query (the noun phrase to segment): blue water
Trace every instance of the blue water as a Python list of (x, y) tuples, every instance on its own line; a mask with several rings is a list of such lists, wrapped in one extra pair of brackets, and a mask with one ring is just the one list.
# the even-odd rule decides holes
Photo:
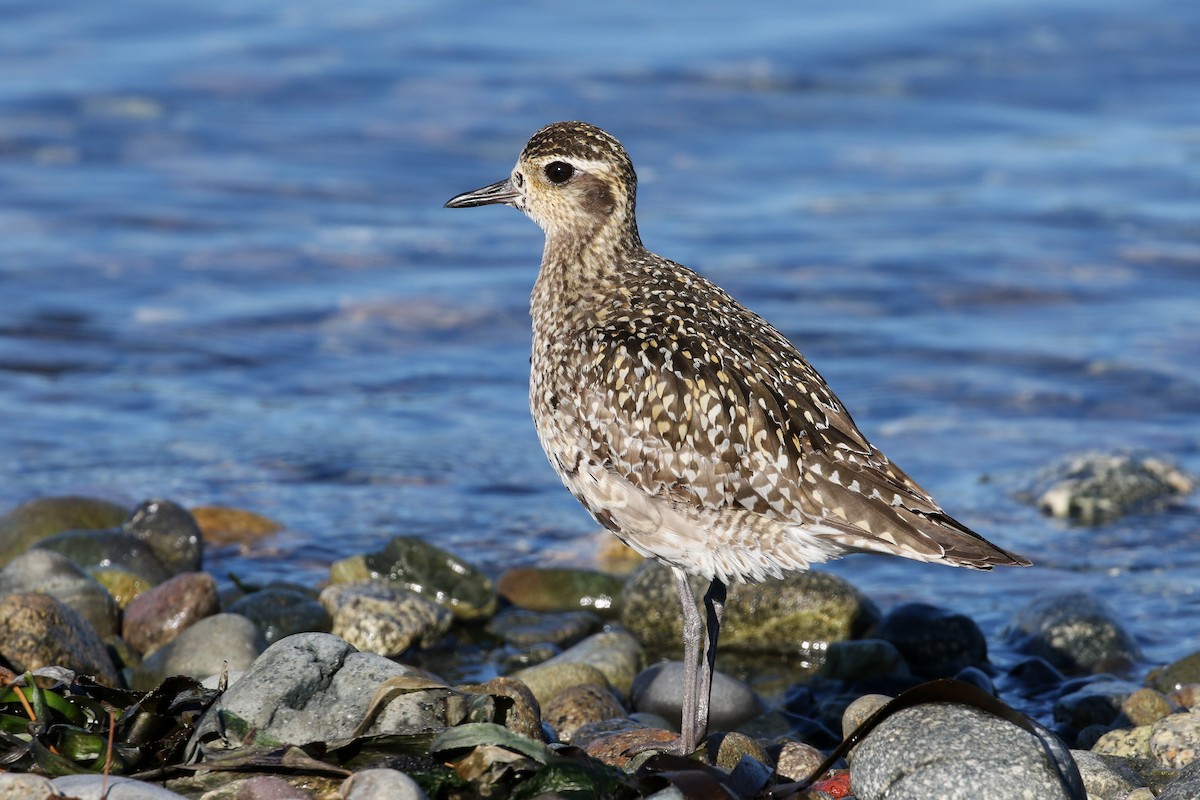
[(754, 7), (702, 0), (680, 13), (661, 3), (312, 2), (0, 0), (0, 507), (50, 493), (82, 492), (133, 503), (150, 496), (252, 508), (289, 526), (260, 548), (212, 552), (211, 567), (253, 579), (320, 580), (331, 561), (405, 532), (424, 535), (497, 572), (512, 564), (585, 562), (596, 545), (595, 527), (545, 464), (526, 412), (527, 302), (541, 248), (540, 231), (512, 210), (443, 211), (447, 197), (504, 177), (528, 135), (551, 120), (582, 117), (618, 134), (640, 168), (640, 228), (650, 248), (702, 270), (787, 333), (827, 377), (869, 436), (966, 522), (1039, 564), (989, 575), (861, 556), (831, 566), (888, 607), (910, 598), (938, 603), (981, 619), (993, 642), (1013, 610), (1042, 588), (1085, 588), (1111, 601), (1157, 662), (1190, 652), (1200, 615), (1200, 506), (1082, 529), (1047, 520), (1012, 496), (1024, 478), (1066, 451), (1149, 446), (1200, 472), (1200, 5), (1172, 2), (868, 2)]

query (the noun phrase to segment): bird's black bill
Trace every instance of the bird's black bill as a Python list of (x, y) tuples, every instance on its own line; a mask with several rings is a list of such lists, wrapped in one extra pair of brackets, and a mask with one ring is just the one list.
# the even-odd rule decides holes
[(495, 204), (511, 204), (519, 196), (512, 186), (510, 180), (507, 179), (454, 197), (443, 205), (447, 208), (464, 208)]

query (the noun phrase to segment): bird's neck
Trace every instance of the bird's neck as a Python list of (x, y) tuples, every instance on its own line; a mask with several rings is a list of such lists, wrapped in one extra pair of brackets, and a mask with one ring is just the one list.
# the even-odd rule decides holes
[(609, 225), (597, 228), (591, 236), (548, 234), (540, 271), (533, 290), (532, 303), (535, 318), (540, 307), (563, 309), (579, 324), (587, 324), (586, 320), (599, 312), (601, 304), (609, 302), (626, 282), (626, 274), (638, 255), (644, 251), (635, 224)]

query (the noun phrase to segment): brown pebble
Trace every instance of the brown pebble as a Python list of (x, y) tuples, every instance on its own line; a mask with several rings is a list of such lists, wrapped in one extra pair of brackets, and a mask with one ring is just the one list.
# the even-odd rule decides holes
[(283, 529), (283, 525), (271, 519), (254, 512), (225, 506), (202, 506), (189, 509), (201, 530), (205, 542), (213, 545), (242, 544), (249, 544)]
[(626, 716), (626, 712), (620, 703), (607, 688), (594, 684), (585, 684), (568, 688), (557, 695), (548, 703), (543, 713), (544, 719), (557, 733), (562, 742), (571, 743), (574, 732), (583, 725)]
[(1164, 695), (1159, 692), (1149, 688), (1141, 688), (1129, 696), (1121, 705), (1121, 711), (1134, 726), (1149, 725), (1173, 712), (1173, 706)]
[(649, 728), (638, 728), (595, 738), (588, 744), (585, 750), (588, 756), (595, 758), (611, 766), (623, 768), (640, 754), (654, 750), (664, 750), (673, 746), (678, 741), (679, 735), (670, 731)]
[(510, 708), (505, 709), (503, 718), (496, 721), (513, 731), (538, 741), (546, 741), (546, 736), (541, 724), (542, 713), (537, 700), (527, 686), (522, 682), (511, 677), (501, 676), (480, 684), (462, 685), (455, 687), (458, 691), (475, 694), (490, 694), (509, 698), (513, 701)]
[(211, 575), (201, 572), (188, 572), (176, 576), (134, 598), (125, 609), (122, 627), (122, 637), (138, 652), (146, 654), (173, 640), (179, 633), (196, 622), (217, 612), (219, 605), (216, 582)]

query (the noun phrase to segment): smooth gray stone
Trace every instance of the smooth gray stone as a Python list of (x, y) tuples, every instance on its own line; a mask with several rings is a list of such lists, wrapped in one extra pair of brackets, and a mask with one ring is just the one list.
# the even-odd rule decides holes
[[(639, 712), (647, 712), (661, 716), (677, 726), (680, 722), (683, 696), (684, 668), (682, 662), (670, 661), (652, 665), (637, 676), (632, 688), (632, 706)], [(763, 708), (761, 701), (747, 684), (717, 671), (713, 675), (709, 716), (709, 733), (729, 731), (758, 716)]]
[(34, 548), (16, 557), (0, 572), (0, 596), (28, 592), (38, 592), (52, 596), (84, 617), (103, 639), (118, 632), (121, 611), (116, 601), (102, 584), (64, 555), (53, 551)]
[(261, 632), (250, 620), (237, 614), (222, 613), (202, 619), (180, 633), (175, 639), (148, 655), (134, 671), (131, 683), (134, 689), (152, 689), (165, 678), (174, 675), (185, 675), (201, 680), (226, 670), (235, 671), (248, 667), (267, 646)]
[[(169, 790), (157, 785), (121, 776), (109, 775), (105, 782), (105, 776), (97, 774), (78, 774), (55, 778), (52, 783), (64, 796), (79, 800), (188, 800), (185, 796)], [(107, 793), (101, 793), (107, 785)]]
[(900, 711), (883, 721), (850, 755), (851, 784), (858, 800), (991, 800), (1048, 800), (1066, 797), (1060, 783), (1037, 738), (1014, 725), (977, 709), (954, 704), (939, 703), (922, 705)]

